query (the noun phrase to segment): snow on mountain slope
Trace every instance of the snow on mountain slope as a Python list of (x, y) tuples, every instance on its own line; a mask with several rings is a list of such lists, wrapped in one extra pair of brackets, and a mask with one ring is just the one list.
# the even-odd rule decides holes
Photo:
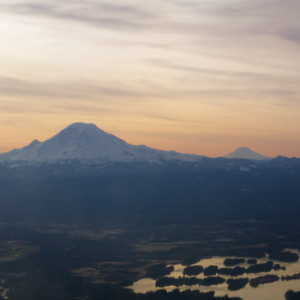
[(241, 147), (239, 148), (238, 148), (234, 151), (226, 156), (223, 157), (228, 158), (238, 158), (242, 159), (259, 160), (267, 160), (272, 158), (270, 157), (264, 156), (258, 153), (253, 151), (250, 149), (246, 147)]
[(27, 146), (20, 149), (16, 149), (9, 152), (0, 154), (0, 160), (14, 160), (37, 162), (70, 159), (92, 160), (105, 162), (124, 161), (136, 161), (159, 162), (163, 160), (175, 160), (194, 161), (199, 160), (201, 156), (177, 153), (173, 151), (165, 151), (149, 148), (145, 146), (137, 146), (129, 144), (113, 135), (107, 133), (100, 129), (95, 124), (75, 123), (69, 126), (51, 138), (43, 142), (35, 140)]

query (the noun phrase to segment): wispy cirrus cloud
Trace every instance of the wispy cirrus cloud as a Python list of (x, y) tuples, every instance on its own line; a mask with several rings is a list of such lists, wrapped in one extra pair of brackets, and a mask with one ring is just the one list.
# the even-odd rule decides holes
[(133, 98), (142, 96), (136, 91), (119, 86), (111, 86), (98, 83), (70, 81), (71, 82), (41, 82), (1, 76), (0, 79), (0, 86), (1, 96), (15, 96), (52, 98), (89, 99), (93, 99), (96, 97), (118, 97), (120, 98), (129, 97)]
[(159, 125), (153, 135), (158, 133), (163, 124), (169, 124), (168, 133), (181, 131), (184, 124), (201, 130), (202, 124), (209, 124), (202, 131), (209, 130), (209, 134), (216, 132), (226, 134), (236, 128), (247, 133), (247, 128), (257, 127), (258, 136), (264, 127), (275, 134), (276, 130), (299, 133), (299, 98), (300, 62), (299, 57), (300, 33), (300, 0), (155, 0), (146, 2), (141, 0), (70, 0), (66, 1), (50, 0), (1, 0), (0, 5), (0, 34), (1, 38), (0, 57), (0, 94), (1, 118), (7, 113), (12, 119), (14, 111), (18, 112), (18, 119), (28, 114), (27, 119), (39, 119), (42, 124), (41, 113), (65, 121), (64, 114), (92, 116), (103, 113), (109, 115), (106, 119), (107, 124), (121, 124), (122, 130), (128, 129), (124, 124), (148, 124), (148, 132), (152, 132), (154, 123)]
[[(46, 18), (55, 20), (59, 22), (71, 22), (119, 32), (129, 31), (136, 33), (133, 43), (146, 43), (144, 34), (161, 34), (179, 36), (185, 36), (187, 40), (193, 41), (194, 45), (198, 43), (200, 48), (204, 37), (215, 39), (229, 48), (228, 43), (235, 43), (242, 39), (243, 41), (257, 37), (257, 47), (267, 47), (268, 40), (264, 41), (258, 39), (269, 36), (283, 41), (290, 41), (298, 44), (300, 40), (299, 34), (300, 30), (299, 20), (300, 16), (300, 2), (296, 0), (259, 0), (255, 1), (237, 0), (223, 1), (219, 0), (209, 1), (205, 0), (195, 1), (182, 1), (176, 0), (143, 2), (139, 0), (126, 0), (121, 3), (117, 1), (90, 0), (86, 1), (73, 0), (65, 2), (54, 0), (13, 0), (0, 3), (0, 14), (6, 13), (27, 16), (34, 18)], [(160, 47), (160, 43), (155, 43)]]
[(296, 0), (267, 0), (249, 1), (245, 0), (211, 1), (201, 0), (203, 1), (183, 1), (170, 0), (189, 11), (191, 15), (205, 16), (206, 23), (210, 29), (208, 33), (236, 34), (253, 35), (273, 35), (282, 38), (287, 38), (298, 43), (299, 39), (298, 33), (300, 28), (299, 20), (300, 12), (300, 2)]
[(124, 4), (100, 1), (81, 1), (75, 0), (64, 2), (54, 0), (52, 1), (17, 1), (0, 4), (0, 11), (15, 14), (28, 15), (38, 17), (50, 18), (65, 21), (77, 22), (99, 27), (105, 27), (115, 29), (136, 29), (143, 25), (145, 20), (154, 18), (154, 16), (151, 12), (128, 3)]
[(129, 29), (136, 30), (147, 29), (155, 30), (160, 29), (169, 32), (180, 32), (194, 34), (208, 34), (230, 33), (257, 34), (273, 34), (284, 37), (288, 37), (293, 40), (298, 41), (298, 36), (296, 32), (299, 27), (300, 2), (296, 0), (259, 0), (255, 1), (235, 0), (222, 1), (218, 0), (210, 1), (205, 0), (195, 1), (180, 1), (176, 0), (143, 2), (139, 0), (128, 0), (120, 2), (114, 1), (82, 1), (74, 0), (63, 2), (56, 0), (32, 0), (28, 1), (20, 0), (13, 0), (0, 3), (1, 12), (51, 18), (61, 20), (83, 23), (94, 26), (105, 27), (121, 30)]

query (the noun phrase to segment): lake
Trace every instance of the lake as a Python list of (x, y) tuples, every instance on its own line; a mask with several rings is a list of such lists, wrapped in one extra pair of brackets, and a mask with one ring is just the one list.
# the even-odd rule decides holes
[[(206, 286), (192, 285), (194, 286), (187, 286), (183, 285), (179, 287), (173, 286), (168, 286), (163, 288), (169, 291), (177, 288), (182, 291), (187, 289), (194, 290), (199, 290), (202, 292), (214, 291), (216, 296), (223, 296), (225, 295), (239, 297), (245, 300), (254, 300), (252, 299), (261, 300), (281, 300), (285, 299), (284, 296), (287, 290), (292, 290), (296, 291), (300, 290), (300, 280), (281, 281), (281, 276), (291, 276), (300, 272), (300, 265), (299, 261), (290, 263), (285, 262), (281, 262), (277, 260), (272, 260), (274, 264), (278, 264), (286, 269), (284, 270), (272, 270), (268, 272), (264, 272), (245, 274), (240, 276), (218, 275), (226, 280), (226, 281), (231, 278), (233, 279), (244, 278), (248, 277), (250, 279), (268, 275), (277, 275), (280, 279), (277, 281), (271, 283), (261, 284), (257, 287), (251, 287), (249, 283), (242, 289), (235, 291), (230, 291), (226, 282), (218, 285)], [(156, 287), (155, 280), (149, 278), (145, 278), (135, 282), (132, 286), (128, 287), (132, 289), (137, 293), (145, 293), (151, 291), (155, 291), (161, 288)], [(237, 258), (235, 257), (212, 257), (203, 259), (190, 266), (201, 266), (205, 268), (213, 265), (219, 268), (224, 268), (224, 262), (225, 258)], [(183, 270), (187, 267), (181, 264), (173, 265), (174, 271), (166, 277), (180, 278), (178, 277), (190, 277), (192, 276), (183, 275)], [(266, 253), (266, 257), (257, 259), (257, 264), (264, 263), (271, 261)], [(238, 266), (246, 268), (250, 266), (246, 261), (250, 258), (245, 257), (245, 262), (237, 265)], [(289, 249), (284, 249), (287, 251), (299, 254), (299, 250)], [(202, 273), (194, 277), (201, 279), (205, 277), (202, 271)]]

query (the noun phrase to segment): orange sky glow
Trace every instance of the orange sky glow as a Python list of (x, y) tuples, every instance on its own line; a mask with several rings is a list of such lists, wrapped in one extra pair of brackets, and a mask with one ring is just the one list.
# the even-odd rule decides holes
[(270, 156), (284, 155), (300, 157), (300, 38), (300, 2), (277, 0), (271, 5), (268, 0), (258, 0), (254, 3), (244, 0), (205, 0), (181, 2), (176, 0), (143, 2), (139, 0), (109, 1), (87, 1), (71, 0), (66, 3), (56, 0), (5, 0), (0, 2), (0, 153), (30, 144), (33, 139), (46, 140), (70, 124), (76, 122), (94, 123), (100, 128), (133, 144), (143, 144), (155, 148), (211, 156), (223, 156), (241, 146), (246, 146), (262, 154)]

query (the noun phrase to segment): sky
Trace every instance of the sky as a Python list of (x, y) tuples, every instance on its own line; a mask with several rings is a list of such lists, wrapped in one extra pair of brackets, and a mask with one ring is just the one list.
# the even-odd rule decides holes
[(132, 144), (143, 144), (154, 148), (212, 156), (222, 156), (241, 146), (247, 146), (260, 153), (271, 156), (283, 155), (300, 157), (300, 0), (153, 0), (149, 1), (135, 0), (70, 0), (66, 1), (50, 0), (0, 0), (0, 153), (27, 145), (34, 139), (44, 141), (73, 122), (95, 123), (98, 127), (123, 139)]

